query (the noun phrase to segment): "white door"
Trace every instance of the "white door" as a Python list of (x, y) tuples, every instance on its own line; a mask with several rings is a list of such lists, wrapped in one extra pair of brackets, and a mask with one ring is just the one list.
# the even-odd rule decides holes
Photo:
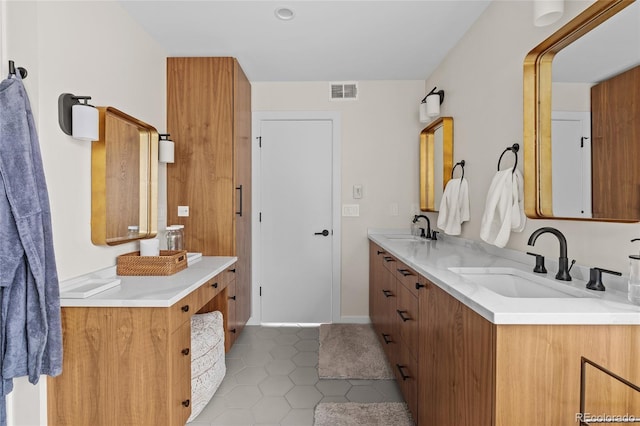
[(261, 220), (260, 225), (261, 239), (261, 272), (259, 282), (261, 289), (262, 323), (321, 323), (332, 322), (332, 145), (332, 120), (265, 120), (260, 123), (261, 148), (260, 152)]
[(553, 215), (559, 217), (582, 217), (587, 218), (592, 216), (591, 199), (591, 165), (590, 116), (589, 112), (553, 112), (552, 123), (552, 191)]

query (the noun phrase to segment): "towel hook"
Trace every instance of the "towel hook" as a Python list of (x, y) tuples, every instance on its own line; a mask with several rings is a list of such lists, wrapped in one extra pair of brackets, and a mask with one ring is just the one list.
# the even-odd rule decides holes
[(461, 167), (462, 173), (461, 180), (464, 179), (464, 172), (465, 160), (462, 160), (454, 165), (451, 172), (451, 179), (453, 179), (454, 172), (456, 167), (459, 166)]
[(502, 153), (499, 158), (497, 170), (500, 171), (500, 165), (502, 158), (507, 151), (512, 151), (514, 154), (515, 158), (515, 162), (513, 168), (512, 173), (514, 173), (516, 169), (518, 160), (518, 156), (517, 154), (519, 150), (519, 145), (518, 143), (514, 143), (511, 147), (507, 147)]
[(12, 75), (16, 75), (16, 70), (20, 72), (20, 75), (22, 79), (26, 78), (28, 73), (26, 69), (22, 67), (15, 67), (15, 64), (13, 60), (8, 60), (9, 66), (9, 74)]

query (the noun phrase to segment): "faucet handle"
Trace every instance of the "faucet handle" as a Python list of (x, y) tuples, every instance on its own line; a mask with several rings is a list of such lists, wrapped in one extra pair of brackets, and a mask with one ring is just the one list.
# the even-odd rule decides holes
[(605, 288), (602, 282), (601, 273), (607, 273), (619, 276), (623, 275), (619, 272), (596, 267), (592, 267), (594, 268), (590, 268), (590, 279), (586, 286), (587, 289), (599, 291), (605, 291)]
[(544, 262), (544, 256), (542, 255), (531, 252), (526, 252), (526, 254), (533, 256), (535, 256), (536, 262), (533, 272), (538, 273), (547, 273)]
[(437, 234), (440, 232), (438, 231), (433, 230), (432, 232), (431, 239), (433, 240), (437, 240)]

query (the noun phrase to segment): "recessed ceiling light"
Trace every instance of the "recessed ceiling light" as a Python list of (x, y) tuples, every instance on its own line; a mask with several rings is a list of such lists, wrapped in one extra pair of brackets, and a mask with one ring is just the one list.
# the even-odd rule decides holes
[(285, 7), (280, 7), (282, 8), (277, 8), (275, 11), (275, 15), (278, 19), (283, 20), (291, 20), (294, 18), (295, 14), (293, 10)]

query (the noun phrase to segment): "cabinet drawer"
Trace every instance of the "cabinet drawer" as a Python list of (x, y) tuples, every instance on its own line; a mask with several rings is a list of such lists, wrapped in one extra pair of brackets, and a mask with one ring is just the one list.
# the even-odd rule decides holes
[(173, 305), (169, 307), (169, 325), (172, 332), (182, 325), (186, 321), (190, 320), (191, 316), (200, 308), (199, 303), (199, 289), (192, 292)]
[(171, 424), (184, 424), (187, 420), (191, 413), (191, 334), (190, 320), (182, 324), (171, 336), (170, 351), (171, 381), (171, 385), (168, 390), (171, 395), (169, 399), (170, 407)]
[(395, 276), (398, 261), (395, 257), (387, 253), (384, 254), (380, 256), (382, 256), (382, 262), (385, 267), (386, 268)]
[(195, 291), (197, 295), (197, 300), (195, 308), (199, 310), (208, 303), (216, 296), (220, 293), (226, 284), (222, 280), (221, 273), (208, 281)]
[(396, 308), (396, 317), (399, 333), (403, 343), (407, 348), (413, 357), (417, 360), (418, 344), (418, 331), (419, 307), (418, 298), (411, 292), (402, 285), (398, 285), (397, 292), (398, 294)]
[(394, 272), (398, 281), (415, 295), (417, 296), (420, 286), (422, 277), (418, 275), (415, 271), (402, 262), (397, 260), (396, 267)]
[(417, 399), (418, 389), (417, 384), (418, 374), (417, 361), (410, 354), (406, 345), (400, 344), (399, 345), (396, 361), (392, 364), (396, 378), (409, 409), (413, 417), (414, 421), (417, 419), (418, 397)]
[(223, 286), (228, 284), (235, 279), (236, 279), (237, 273), (237, 263), (235, 263), (229, 267), (225, 270), (216, 276), (216, 277)]

